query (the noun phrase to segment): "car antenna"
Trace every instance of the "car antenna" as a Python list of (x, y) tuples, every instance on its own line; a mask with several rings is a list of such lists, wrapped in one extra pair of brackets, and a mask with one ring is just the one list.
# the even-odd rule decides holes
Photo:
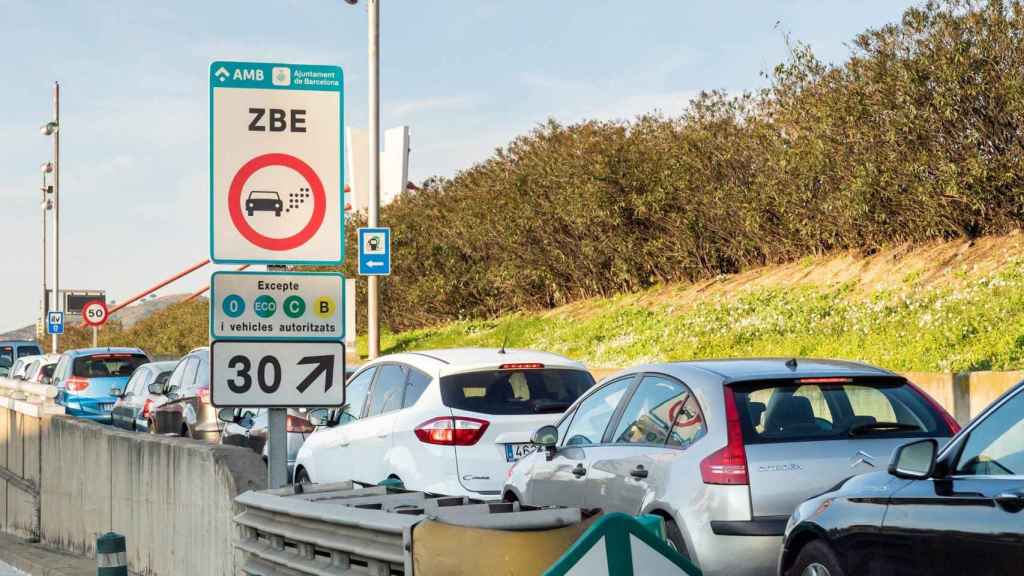
[(506, 354), (506, 346), (508, 341), (510, 329), (510, 323), (506, 325), (505, 333), (503, 337), (502, 345), (498, 352), (500, 354)]
[(789, 369), (794, 370), (798, 367), (798, 364), (796, 358), (789, 358), (791, 359), (787, 360), (785, 364)]

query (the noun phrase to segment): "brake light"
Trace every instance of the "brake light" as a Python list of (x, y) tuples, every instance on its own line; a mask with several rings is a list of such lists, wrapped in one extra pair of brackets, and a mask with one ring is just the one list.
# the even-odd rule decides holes
[(66, 380), (65, 386), (68, 391), (74, 392), (78, 392), (84, 390), (89, 387), (89, 381), (87, 378), (79, 377), (71, 377)]
[(146, 399), (143, 405), (142, 412), (142, 418), (148, 418), (153, 404), (154, 403), (152, 399)]
[(286, 418), (286, 430), (290, 433), (312, 433), (314, 430), (314, 426), (307, 420), (303, 418), (289, 414)]
[(202, 389), (198, 390), (197, 395), (199, 401), (205, 404), (210, 404), (210, 392), (209, 388), (205, 388), (207, 389)]
[(956, 434), (960, 431), (961, 427), (954, 417), (936, 400), (922, 389), (908, 380), (907, 384), (923, 398), (940, 416), (949, 428), (952, 434)]
[(541, 363), (507, 363), (499, 366), (499, 369), (504, 370), (529, 369), (543, 369), (545, 366)]
[(747, 462), (742, 434), (741, 425), (733, 390), (726, 385), (724, 393), (727, 434), (727, 445), (703, 459), (700, 465), (702, 479), (705, 484), (728, 485), (749, 485)]
[(805, 378), (797, 379), (796, 382), (802, 384), (810, 384), (814, 383), (818, 384), (827, 383), (851, 383), (854, 379), (845, 377), (818, 377), (814, 378)]
[(474, 418), (445, 416), (432, 419), (424, 422), (415, 428), (414, 433), (421, 442), (438, 445), (461, 446), (468, 446), (473, 445), (479, 441), (489, 425), (488, 421)]

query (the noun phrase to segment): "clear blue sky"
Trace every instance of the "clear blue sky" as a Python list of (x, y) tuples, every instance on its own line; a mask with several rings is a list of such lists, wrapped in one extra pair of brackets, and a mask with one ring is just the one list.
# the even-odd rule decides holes
[[(39, 164), (51, 158), (48, 139), (39, 135), (38, 126), (50, 116), (52, 81), (60, 80), (63, 92), (62, 171), (63, 287), (107, 289), (108, 298), (122, 299), (207, 255), (207, 67), (214, 59), (257, 60), (342, 65), (348, 82), (346, 118), (353, 126), (366, 126), (366, 10), (337, 0), (184, 0), (158, 3), (121, 0), (0, 0), (0, 51), (5, 57), (0, 104), (0, 268), (3, 272), (0, 332), (34, 322), (40, 282)], [(434, 174), (449, 175), (486, 157), (496, 147), (550, 117), (569, 122), (583, 118), (627, 118), (656, 108), (670, 114), (679, 111), (693, 94), (703, 89), (745, 90), (765, 85), (761, 74), (786, 57), (782, 31), (810, 45), (823, 60), (841, 63), (849, 53), (847, 44), (859, 31), (897, 20), (909, 2), (902, 0), (797, 1), (563, 0), (557, 2), (498, 0), (382, 0), (382, 82), (384, 127), (410, 124), (412, 133), (411, 177), (417, 181)], [(207, 283), (205, 272), (161, 292), (184, 292)]]

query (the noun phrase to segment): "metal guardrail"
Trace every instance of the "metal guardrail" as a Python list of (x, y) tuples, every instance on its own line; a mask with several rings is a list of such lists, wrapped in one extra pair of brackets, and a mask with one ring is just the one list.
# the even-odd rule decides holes
[(351, 481), (334, 484), (307, 486), (300, 493), (291, 488), (258, 492), (246, 492), (234, 500), (245, 509), (234, 518), (241, 531), (237, 548), (244, 553), (243, 573), (253, 576), (343, 576), (367, 574), (375, 576), (412, 575), (412, 530), (419, 522), (428, 519), (465, 527), (511, 530), (532, 530), (563, 527), (579, 523), (584, 516), (579, 508), (532, 508), (515, 503), (487, 502), (459, 497), (447, 497), (380, 486), (361, 487)]
[(37, 417), (47, 414), (57, 414), (64, 413), (63, 407), (56, 405), (55, 400), (58, 395), (58, 389), (54, 386), (5, 377), (1, 377), (0, 382), (0, 405), (28, 415)]

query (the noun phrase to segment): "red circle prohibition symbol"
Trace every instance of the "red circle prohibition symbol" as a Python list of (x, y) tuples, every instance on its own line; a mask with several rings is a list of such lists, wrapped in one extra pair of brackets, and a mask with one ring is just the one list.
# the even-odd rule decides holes
[(695, 423), (699, 420), (699, 416), (695, 416), (684, 422), (676, 422), (677, 419), (684, 405), (684, 401), (678, 401), (670, 407), (669, 414), (670, 422), (672, 422), (675, 427), (684, 427), (689, 426)]
[[(232, 221), (238, 231), (253, 244), (264, 249), (278, 251), (288, 250), (301, 246), (316, 234), (324, 220), (326, 212), (326, 198), (323, 184), (314, 170), (303, 161), (292, 155), (280, 153), (269, 153), (255, 157), (244, 164), (232, 179), (228, 194), (229, 213)], [(241, 198), (243, 187), (251, 176), (259, 170), (269, 166), (283, 166), (291, 169), (300, 174), (310, 186), (314, 202), (312, 215), (308, 223), (298, 232), (292, 236), (277, 238), (264, 235), (254, 230), (244, 218), (241, 207)]]

